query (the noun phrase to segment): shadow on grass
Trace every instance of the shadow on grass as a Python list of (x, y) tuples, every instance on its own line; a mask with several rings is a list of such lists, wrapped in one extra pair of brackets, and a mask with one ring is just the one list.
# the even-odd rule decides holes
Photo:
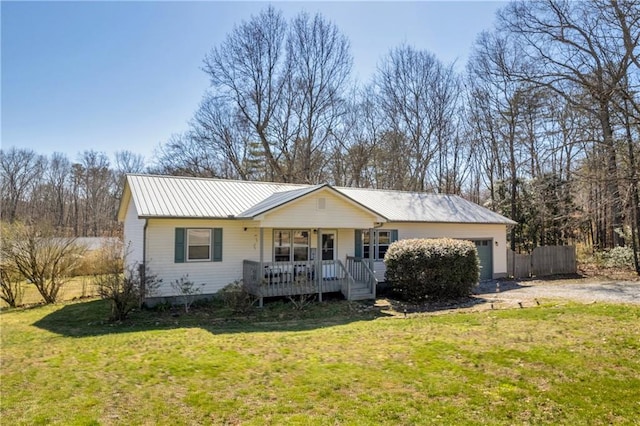
[(400, 300), (393, 298), (387, 298), (383, 300), (389, 305), (391, 309), (399, 314), (426, 313), (432, 313), (444, 311), (452, 311), (452, 310), (469, 308), (490, 302), (488, 300), (478, 296), (471, 297), (463, 297), (454, 299), (426, 301), (422, 303), (413, 303)]
[(109, 304), (103, 300), (90, 301), (68, 304), (36, 321), (33, 325), (39, 328), (68, 337), (82, 337), (156, 330), (164, 330), (188, 328), (199, 328), (217, 334), (263, 332), (301, 331), (338, 326), (360, 321), (368, 321), (392, 315), (384, 312), (384, 308), (375, 306), (373, 301), (360, 303), (337, 300), (309, 304), (305, 309), (297, 310), (290, 304), (279, 302), (265, 304), (265, 308), (255, 308), (245, 315), (235, 315), (220, 309), (216, 309), (216, 305), (194, 308), (188, 314), (177, 309), (161, 312), (154, 310), (142, 310), (132, 312), (127, 320), (120, 322), (111, 322), (107, 320), (110, 309)]

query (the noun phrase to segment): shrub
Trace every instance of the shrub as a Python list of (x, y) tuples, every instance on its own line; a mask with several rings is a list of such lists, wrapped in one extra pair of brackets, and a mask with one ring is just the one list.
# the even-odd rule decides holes
[(192, 281), (188, 280), (188, 274), (178, 279), (171, 283), (171, 287), (177, 292), (180, 298), (185, 309), (185, 313), (189, 313), (189, 309), (198, 296), (200, 295), (205, 284), (201, 284), (197, 285)]
[(470, 294), (473, 287), (478, 281), (480, 268), (476, 247), (472, 242), (445, 238), (439, 239), (415, 239), (401, 240), (391, 244), (385, 256), (386, 274), (386, 279), (390, 283), (391, 289), (405, 299), (412, 301), (420, 301), (428, 297), (435, 298), (450, 298), (466, 296)]
[(0, 265), (0, 299), (4, 300), (8, 305), (10, 307), (14, 308), (21, 304), (23, 295), (22, 278), (13, 267), (11, 264), (8, 263)]
[(608, 268), (633, 268), (634, 263), (633, 252), (632, 247), (616, 247), (603, 253), (604, 266)]
[(11, 224), (2, 224), (2, 229), (0, 233), (0, 252), (3, 262), (25, 279), (36, 287), (46, 304), (55, 303), (62, 287), (74, 273), (86, 249), (76, 243), (76, 238), (69, 238), (58, 235), (55, 230), (46, 224), (32, 224), (15, 223)]
[(223, 288), (217, 292), (217, 296), (221, 299), (226, 307), (237, 313), (244, 313), (249, 311), (255, 301), (254, 297), (247, 292), (242, 280), (236, 280)]
[(130, 312), (137, 307), (139, 307), (144, 296), (149, 294), (150, 289), (155, 288), (161, 281), (146, 268), (140, 268), (138, 264), (130, 265), (126, 270), (124, 266), (126, 253), (123, 249), (122, 243), (118, 241), (103, 249), (104, 257), (103, 261), (106, 266), (106, 273), (96, 276), (95, 283), (99, 296), (109, 301), (111, 305), (111, 313), (110, 320), (115, 321), (125, 320)]

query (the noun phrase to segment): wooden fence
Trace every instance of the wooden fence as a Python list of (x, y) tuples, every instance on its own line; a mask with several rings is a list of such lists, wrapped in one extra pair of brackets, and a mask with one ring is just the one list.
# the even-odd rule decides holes
[(577, 272), (576, 251), (575, 246), (544, 246), (535, 248), (531, 254), (518, 254), (507, 248), (507, 271), (508, 275), (514, 278), (523, 278), (533, 276), (545, 276), (561, 274), (574, 274)]

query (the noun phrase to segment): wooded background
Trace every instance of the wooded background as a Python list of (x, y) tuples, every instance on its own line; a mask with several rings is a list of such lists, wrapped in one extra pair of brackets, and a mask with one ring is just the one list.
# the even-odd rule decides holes
[(627, 245), (637, 250), (640, 221), (638, 186), (638, 157), (640, 153), (640, 7), (637, 1), (513, 1), (501, 9), (494, 29), (480, 34), (466, 67), (462, 70), (408, 44), (395, 47), (382, 58), (370, 82), (356, 83), (351, 74), (352, 60), (349, 41), (335, 25), (322, 16), (303, 13), (288, 21), (272, 6), (242, 22), (205, 56), (203, 68), (212, 82), (187, 128), (180, 130), (161, 145), (153, 158), (147, 159), (131, 151), (117, 152), (112, 162), (105, 153), (86, 150), (74, 160), (59, 152), (47, 158), (31, 150), (10, 148), (0, 151), (3, 221), (46, 221), (64, 233), (79, 236), (110, 236), (120, 232), (115, 216), (125, 174), (142, 172), (237, 179), (305, 183), (458, 194), (519, 222), (508, 235), (512, 251), (529, 252), (538, 246), (583, 243), (598, 250)]

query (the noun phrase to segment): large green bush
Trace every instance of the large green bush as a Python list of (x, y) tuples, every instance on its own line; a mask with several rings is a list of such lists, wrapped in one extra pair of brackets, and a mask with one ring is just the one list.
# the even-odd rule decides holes
[(451, 298), (468, 296), (478, 281), (480, 268), (476, 247), (472, 242), (445, 238), (437, 239), (413, 239), (401, 240), (391, 244), (385, 256), (384, 261), (386, 265), (386, 280), (390, 283), (391, 289), (405, 299), (412, 301), (420, 301), (426, 298)]

